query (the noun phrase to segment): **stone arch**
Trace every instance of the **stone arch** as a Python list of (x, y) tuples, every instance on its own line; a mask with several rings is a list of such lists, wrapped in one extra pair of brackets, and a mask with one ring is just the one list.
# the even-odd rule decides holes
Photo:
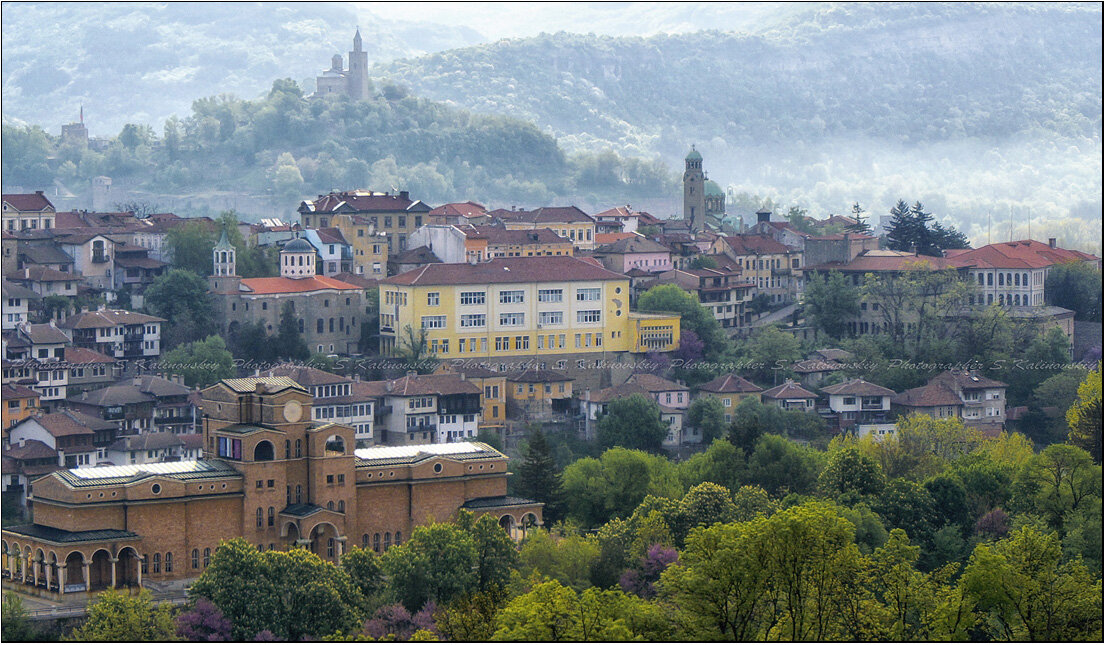
[(49, 577), (48, 590), (59, 590), (61, 581), (60, 578), (60, 570), (58, 564), (57, 556), (54, 551), (50, 551), (47, 556), (47, 569)]
[(310, 541), (310, 550), (317, 555), (325, 560), (337, 562), (342, 550), (339, 539), (339, 531), (335, 525), (326, 521), (320, 521), (307, 531)]
[(499, 519), (499, 525), (512, 537), (514, 537), (514, 533), (516, 526), (516, 520), (511, 514), (504, 514)]
[(299, 538), (299, 528), (296, 522), (292, 521), (287, 521), (282, 524), (281, 531), (281, 537), (288, 538), (290, 542)]
[(335, 454), (345, 454), (345, 440), (339, 434), (334, 434), (327, 438), (324, 445), (324, 453), (328, 455)]
[(125, 546), (118, 551), (117, 560), (115, 564), (116, 572), (116, 587), (121, 587), (140, 586), (140, 581), (139, 576), (141, 563), (139, 554), (132, 546)]
[(67, 587), (80, 585), (80, 589), (74, 587), (73, 591), (78, 591), (87, 590), (87, 581), (84, 574), (85, 557), (83, 553), (79, 551), (72, 551), (66, 556), (64, 568), (65, 571), (63, 580)]
[(260, 440), (254, 448), (253, 461), (271, 461), (275, 459), (275, 450), (273, 444), (267, 440)]
[(34, 552), (33, 563), (33, 575), (36, 586), (46, 586), (47, 580), (46, 570), (47, 566), (45, 551), (40, 547)]
[(23, 581), (29, 584), (33, 583), (33, 579), (34, 569), (32, 559), (32, 551), (30, 545), (24, 545), (21, 560), (23, 571)]
[(2, 546), (2, 561), (0, 561), (0, 576), (9, 577), (9, 571), (11, 560), (9, 552), (9, 546), (7, 540), (0, 540), (0, 546)]
[(14, 542), (9, 546), (7, 555), (9, 566), (10, 564), (11, 575), (13, 579), (17, 579), (21, 577), (22, 568), (21, 567), (22, 554), (21, 547), (18, 542)]
[(89, 574), (89, 591), (95, 591), (108, 588), (112, 586), (112, 571), (113, 563), (111, 562), (112, 556), (106, 549), (97, 549), (93, 554), (88, 568)]

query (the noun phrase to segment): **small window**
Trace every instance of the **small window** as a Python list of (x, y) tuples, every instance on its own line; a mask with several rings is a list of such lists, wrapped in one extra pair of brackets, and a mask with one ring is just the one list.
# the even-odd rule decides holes
[(172, 552), (166, 552), (164, 560), (165, 566), (165, 573), (172, 573)]
[(205, 548), (204, 551), (203, 564), (204, 568), (208, 567), (210, 563), (211, 549), (209, 548)]
[(191, 552), (191, 569), (199, 569), (199, 550), (194, 548)]
[(373, 550), (379, 553), (381, 549), (381, 537), (379, 533), (375, 533), (373, 537)]
[(153, 573), (157, 574), (161, 572), (161, 557), (159, 553), (155, 553), (153, 556)]

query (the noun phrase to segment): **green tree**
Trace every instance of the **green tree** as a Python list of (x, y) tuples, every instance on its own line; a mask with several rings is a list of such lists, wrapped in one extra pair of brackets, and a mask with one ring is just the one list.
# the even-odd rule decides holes
[(475, 591), (485, 592), (505, 588), (509, 580), (511, 571), (518, 567), (518, 552), (515, 544), (499, 524), (494, 516), (485, 514), (477, 518), (469, 511), (460, 510), (457, 525), (470, 536), (475, 550)]
[(620, 447), (657, 452), (662, 449), (662, 444), (668, 432), (667, 424), (662, 420), (660, 406), (651, 399), (639, 394), (635, 394), (625, 398), (616, 399), (608, 403), (606, 413), (599, 420), (597, 427), (597, 437), (600, 444), (605, 447)]
[(277, 352), (280, 357), (292, 360), (306, 360), (311, 354), (300, 330), (293, 303), (289, 301), (282, 305), (276, 341)]
[(934, 528), (934, 524), (937, 520), (934, 513), (934, 503), (926, 488), (916, 482), (898, 478), (890, 481), (881, 493), (873, 506), (873, 510), (883, 518), (883, 523), (888, 529), (901, 528), (916, 542), (920, 543), (928, 539)]
[(695, 399), (688, 409), (687, 418), (692, 427), (698, 428), (702, 434), (703, 442), (710, 442), (725, 435), (728, 428), (724, 419), (725, 409), (720, 400), (713, 396), (702, 396)]
[(438, 631), (446, 640), (458, 642), (490, 641), (495, 633), (497, 616), (505, 599), (502, 592), (471, 592), (460, 595), (447, 605), (438, 609), (433, 616)]
[(882, 469), (876, 460), (860, 452), (854, 445), (832, 453), (825, 468), (819, 476), (818, 485), (823, 492), (834, 497), (845, 494), (864, 496), (875, 496), (883, 492), (886, 482)]
[(536, 573), (543, 578), (556, 580), (578, 592), (590, 586), (590, 571), (600, 556), (600, 546), (598, 540), (593, 536), (584, 537), (573, 533), (551, 532), (540, 529), (529, 532), (521, 546), (519, 571), (525, 577), (529, 577)]
[(651, 288), (638, 298), (638, 309), (644, 312), (657, 311), (679, 313), (681, 317), (681, 329), (688, 329), (694, 332), (707, 348), (707, 356), (712, 359), (728, 345), (724, 331), (709, 309), (703, 307), (695, 294), (688, 292), (674, 284), (662, 284)]
[(387, 550), (382, 557), (382, 566), (397, 599), (410, 611), (417, 611), (431, 600), (440, 603), (447, 603), (458, 595), (475, 590), (478, 581), (476, 570), (478, 556), (472, 535), (452, 524), (433, 523), (415, 528), (410, 539), (403, 544)]
[(658, 611), (649, 603), (620, 591), (590, 588), (579, 594), (555, 581), (534, 583), (530, 591), (512, 600), (499, 614), (493, 641), (617, 641), (651, 639), (664, 639), (664, 622)]
[(37, 630), (34, 629), (29, 618), (20, 596), (14, 593), (9, 593), (4, 595), (0, 608), (2, 612), (0, 623), (0, 632), (5, 642), (16, 642), (38, 640)]
[(383, 577), (383, 571), (379, 556), (370, 549), (364, 549), (355, 545), (347, 552), (342, 555), (340, 565), (360, 591), (368, 603), (364, 611), (364, 615), (369, 615), (374, 608), (374, 599), (378, 599), (385, 587)]
[(805, 494), (813, 492), (822, 468), (823, 455), (817, 450), (806, 448), (778, 435), (765, 435), (759, 439), (748, 461), (747, 483), (761, 486), (771, 494), (781, 496), (790, 492)]
[(990, 639), (1041, 641), (1102, 641), (1102, 581), (1093, 579), (1081, 560), (1063, 561), (1060, 541), (1055, 533), (1044, 533), (1028, 525), (1016, 530), (1007, 538), (994, 543), (979, 544), (975, 549), (960, 581), (964, 593), (975, 602), (984, 619), (982, 625)]
[(1102, 307), (1103, 277), (1102, 271), (1091, 265), (1077, 261), (1073, 261), (1055, 266), (1049, 270), (1045, 283), (1045, 296), (1048, 304), (1062, 307), (1076, 311), (1076, 320), (1094, 321), (1101, 322), (1103, 313)]
[(774, 325), (766, 325), (755, 332), (741, 348), (742, 357), (750, 363), (750, 372), (752, 380), (763, 383), (776, 381), (789, 374), (790, 366), (801, 357), (801, 343), (795, 336), (780, 329)]
[(703, 482), (712, 482), (723, 486), (732, 491), (736, 491), (742, 484), (745, 467), (745, 455), (732, 443), (724, 439), (715, 439), (706, 450), (697, 453), (677, 465), (681, 486), (686, 489)]
[(160, 368), (169, 373), (183, 376), (185, 385), (191, 388), (209, 386), (225, 378), (232, 378), (235, 374), (233, 357), (227, 349), (223, 337), (212, 335), (203, 340), (178, 346), (165, 354), (160, 364)]
[(186, 223), (169, 231), (166, 237), (166, 243), (169, 248), (172, 266), (176, 269), (188, 270), (198, 276), (205, 277), (211, 275), (213, 267), (212, 262), (212, 250), (216, 242), (215, 233), (200, 221)]
[(1035, 510), (1042, 514), (1052, 528), (1063, 532), (1065, 518), (1071, 513), (1077, 513), (1102, 504), (1102, 467), (1095, 465), (1088, 452), (1078, 447), (1062, 444), (1054, 444), (1032, 458), (1017, 479), (1024, 484), (1023, 492), (1032, 496)]
[(647, 495), (677, 499), (681, 493), (676, 466), (665, 457), (623, 448), (611, 448), (603, 453), (599, 459), (589, 458), (579, 459), (565, 468), (563, 476), (567, 516), (590, 528), (602, 525), (613, 517), (629, 517)]
[(1087, 451), (1098, 464), (1103, 463), (1103, 374), (1101, 361), (1098, 368), (1087, 375), (1086, 379), (1078, 386), (1077, 399), (1066, 412), (1066, 418), (1070, 429), (1068, 439), (1070, 443)]
[(247, 640), (267, 629), (279, 640), (293, 640), (339, 632), (347, 635), (357, 629), (364, 617), (361, 613), (366, 601), (345, 570), (304, 549), (261, 552), (241, 538), (221, 542), (209, 565), (189, 590), (190, 596), (207, 598), (234, 621), (233, 636), (236, 640)]
[(709, 526), (715, 523), (736, 521), (738, 514), (738, 509), (731, 497), (731, 493), (725, 487), (709, 482), (704, 482), (691, 488), (679, 503), (680, 527), (672, 527), (678, 530), (681, 538), (690, 530), (702, 526)]
[(129, 596), (112, 588), (99, 594), (94, 602), (89, 604), (87, 620), (70, 634), (69, 640), (122, 642), (131, 641), (168, 641), (177, 640), (176, 627), (172, 617), (172, 608), (166, 604), (154, 605), (150, 591), (144, 590), (137, 596)]
[(852, 234), (866, 235), (870, 235), (872, 232), (871, 226), (868, 224), (867, 219), (864, 215), (865, 210), (856, 201), (851, 209), (851, 216), (856, 222), (845, 227), (845, 231)]
[(843, 274), (837, 271), (832, 271), (825, 275), (815, 274), (808, 279), (803, 294), (803, 304), (804, 312), (812, 324), (824, 333), (833, 338), (841, 338), (845, 336), (848, 322), (860, 312), (860, 290), (848, 282)]
[(194, 273), (180, 269), (174, 269), (155, 279), (145, 292), (145, 307), (152, 314), (166, 319), (170, 328), (168, 335), (176, 342), (170, 343), (162, 343), (169, 347), (205, 338), (214, 332), (213, 323), (214, 316), (212, 299), (204, 279)]
[(435, 355), (431, 352), (426, 330), (421, 328), (416, 331), (411, 325), (406, 325), (403, 332), (403, 337), (397, 345), (397, 357), (406, 363), (409, 369), (417, 371), (421, 374), (431, 373), (436, 365)]
[(518, 470), (517, 491), (521, 496), (544, 503), (543, 516), (545, 524), (550, 525), (561, 519), (563, 511), (562, 475), (543, 432), (539, 428), (533, 431), (530, 435), (524, 460)]

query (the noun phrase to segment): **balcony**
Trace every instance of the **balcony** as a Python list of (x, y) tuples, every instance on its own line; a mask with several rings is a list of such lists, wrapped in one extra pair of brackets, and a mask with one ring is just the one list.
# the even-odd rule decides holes
[(879, 411), (884, 410), (882, 402), (878, 403), (861, 403), (861, 410), (868, 411)]
[(423, 432), (437, 432), (437, 424), (428, 424), (426, 425), (422, 425), (410, 426), (406, 428), (406, 432), (410, 433)]
[(108, 254), (100, 252), (102, 253), (93, 253), (91, 260), (94, 263), (98, 264), (110, 262), (111, 258)]

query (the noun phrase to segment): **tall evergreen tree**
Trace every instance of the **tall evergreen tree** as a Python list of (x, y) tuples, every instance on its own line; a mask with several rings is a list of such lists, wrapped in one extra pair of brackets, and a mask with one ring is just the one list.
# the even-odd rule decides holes
[(310, 352), (301, 332), (299, 326), (292, 303), (287, 301), (282, 307), (276, 343), (277, 351), (280, 356), (295, 360), (305, 360), (310, 356)]
[(902, 251), (907, 251), (916, 240), (916, 235), (914, 227), (914, 220), (908, 206), (901, 198), (889, 212), (892, 217), (887, 235), (887, 245), (891, 250)]
[(934, 232), (930, 230), (930, 224), (933, 219), (932, 214), (926, 212), (920, 201), (916, 201), (910, 209), (912, 221), (912, 230), (914, 237), (914, 245), (919, 255), (940, 256), (941, 252), (936, 243)]
[(865, 235), (871, 235), (872, 229), (864, 215), (866, 211), (860, 206), (858, 202), (854, 202), (851, 210), (852, 216), (856, 221), (856, 224), (851, 224), (845, 227), (845, 232)]
[(545, 503), (543, 514), (544, 522), (547, 526), (561, 518), (563, 509), (562, 475), (553, 457), (551, 449), (543, 433), (538, 429), (533, 432), (530, 438), (525, 459), (519, 470), (518, 490), (522, 496)]

